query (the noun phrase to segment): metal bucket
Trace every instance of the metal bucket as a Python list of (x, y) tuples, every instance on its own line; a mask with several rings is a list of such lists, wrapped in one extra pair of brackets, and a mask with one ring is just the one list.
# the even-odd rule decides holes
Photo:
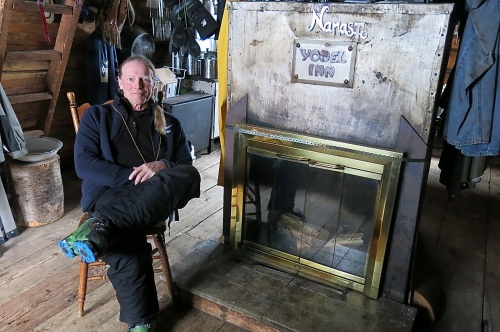
[(193, 56), (189, 53), (186, 58), (185, 63), (186, 74), (192, 76), (196, 76), (200, 75), (201, 71), (201, 59)]
[(202, 76), (207, 79), (213, 79), (217, 78), (217, 59), (215, 56), (211, 55), (207, 55), (203, 60), (202, 65)]

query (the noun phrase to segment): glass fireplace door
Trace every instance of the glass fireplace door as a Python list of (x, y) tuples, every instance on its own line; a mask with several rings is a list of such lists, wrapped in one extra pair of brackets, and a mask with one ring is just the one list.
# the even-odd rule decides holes
[[(399, 168), (399, 162), (390, 158), (378, 159), (365, 153), (358, 154), (351, 146), (347, 154), (332, 148), (330, 140), (328, 148), (324, 143), (318, 147), (301, 144), (290, 144), (290, 139), (276, 140), (276, 134), (271, 140), (267, 137), (240, 135), (242, 146), (237, 149), (237, 186), (238, 190), (234, 234), (235, 247), (248, 253), (257, 259), (261, 258), (272, 265), (297, 271), (312, 277), (344, 285), (364, 292), (375, 298), (387, 239)], [(302, 136), (300, 142), (306, 141)]]

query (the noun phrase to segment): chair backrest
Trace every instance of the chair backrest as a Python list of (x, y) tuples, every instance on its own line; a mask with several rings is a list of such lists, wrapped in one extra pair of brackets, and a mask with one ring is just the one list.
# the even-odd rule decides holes
[(84, 104), (79, 107), (77, 107), (76, 102), (76, 100), (74, 92), (67, 92), (67, 97), (69, 101), (70, 110), (74, 127), (75, 133), (79, 132), (78, 131), (80, 120), (83, 115), (83, 113), (91, 106), (88, 102)]
[[(78, 107), (76, 103), (76, 98), (74, 92), (69, 92), (67, 93), (67, 97), (69, 101), (70, 110), (75, 131), (75, 133), (77, 133), (79, 128), (80, 120), (86, 110), (91, 106), (89, 103), (85, 103)], [(113, 100), (109, 100), (104, 103), (104, 104), (108, 104), (113, 102)]]

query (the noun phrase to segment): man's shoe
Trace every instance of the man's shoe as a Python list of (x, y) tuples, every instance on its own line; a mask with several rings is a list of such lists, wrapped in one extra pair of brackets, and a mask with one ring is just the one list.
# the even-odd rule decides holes
[(63, 240), (59, 241), (59, 245), (65, 255), (70, 258), (80, 255), (80, 256), (85, 262), (90, 263), (95, 262), (100, 257), (107, 253), (111, 242), (111, 236), (109, 224), (107, 221), (103, 221), (94, 217), (89, 217), (80, 227)]
[(146, 323), (141, 323), (139, 324), (135, 324), (134, 326), (130, 326), (129, 324), (128, 331), (129, 332), (150, 332), (154, 331), (154, 324)]
[(92, 230), (91, 226), (92, 222), (91, 218), (88, 218), (80, 227), (64, 239), (58, 242), (59, 245), (63, 252), (67, 257), (72, 258), (78, 255), (78, 251), (76, 247), (75, 249), (74, 243), (78, 241), (83, 241), (88, 240), (88, 235)]

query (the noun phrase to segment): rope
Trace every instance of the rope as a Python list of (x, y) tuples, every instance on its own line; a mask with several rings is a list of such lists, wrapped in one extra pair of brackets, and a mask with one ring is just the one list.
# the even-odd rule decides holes
[(37, 0), (37, 5), (38, 5), (42, 20), (42, 23), (44, 31), (44, 38), (46, 43), (50, 43), (51, 42), (48, 29), (48, 25), (46, 20), (44, 8), (45, 0)]

